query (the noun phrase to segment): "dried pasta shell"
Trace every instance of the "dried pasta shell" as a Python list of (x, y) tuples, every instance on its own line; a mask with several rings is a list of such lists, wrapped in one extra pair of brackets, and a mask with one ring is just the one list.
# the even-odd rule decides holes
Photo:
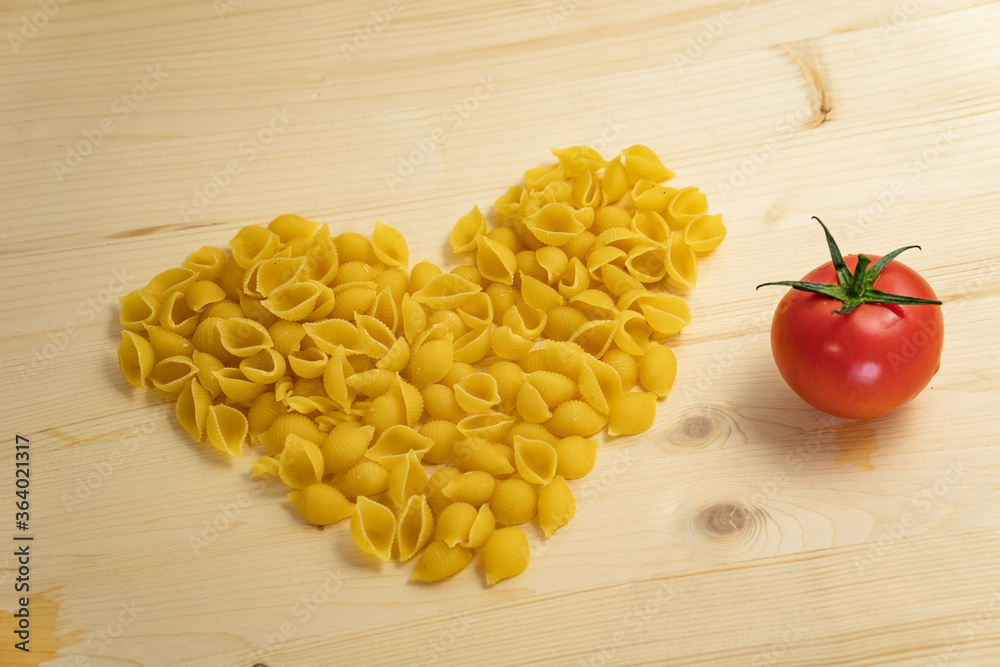
[(160, 325), (169, 332), (183, 336), (190, 336), (194, 331), (199, 321), (199, 314), (188, 306), (184, 293), (179, 291), (170, 294), (161, 301), (158, 310), (158, 316)]
[[(554, 446), (545, 441), (514, 436), (514, 461), (517, 471), (524, 480), (533, 484), (548, 484), (556, 474), (557, 456)], [(498, 510), (494, 505), (494, 511)]]
[(469, 415), (458, 405), (453, 389), (441, 384), (430, 384), (421, 389), (421, 394), (424, 400), (425, 409), (432, 419), (449, 421), (457, 423)]
[(287, 355), (287, 365), (290, 366), (292, 371), (297, 377), (307, 379), (321, 377), (326, 369), (329, 357), (325, 352), (317, 347), (292, 352)]
[(225, 320), (218, 318), (210, 317), (201, 320), (191, 340), (196, 349), (224, 361), (234, 357), (222, 344), (219, 326)]
[(696, 218), (707, 214), (708, 205), (706, 196), (697, 187), (686, 187), (675, 192), (667, 208), (670, 219), (677, 222), (682, 229), (690, 222)]
[(478, 470), (486, 472), (494, 476), (506, 475), (514, 472), (513, 460), (514, 456), (513, 450), (508, 446), (476, 437), (468, 437), (453, 444), (453, 460), (461, 467), (468, 471)]
[(567, 479), (577, 479), (585, 476), (590, 473), (596, 462), (596, 455), (599, 443), (595, 440), (583, 438), (579, 436), (571, 436), (560, 439), (554, 446), (557, 456), (557, 474)]
[(656, 395), (650, 392), (624, 392), (610, 401), (608, 432), (611, 436), (640, 434), (649, 429), (654, 421), (656, 412)]
[(547, 316), (544, 310), (532, 307), (522, 303), (517, 303), (513, 308), (506, 311), (503, 317), (503, 324), (509, 327), (516, 334), (528, 340), (532, 340), (541, 334), (547, 324)]
[(333, 428), (323, 441), (320, 449), (323, 456), (325, 474), (342, 474), (362, 461), (374, 435), (374, 429), (370, 426), (362, 426), (352, 420), (340, 424)]
[(634, 357), (628, 353), (618, 349), (610, 349), (600, 360), (615, 369), (621, 380), (622, 390), (627, 391), (633, 387), (638, 379), (638, 365)]
[(430, 476), (425, 491), (425, 496), (433, 511), (438, 515), (453, 501), (443, 493), (443, 488), (451, 481), (463, 473), (456, 467), (446, 465), (441, 467)]
[(560, 439), (549, 431), (542, 425), (521, 420), (516, 422), (503, 437), (502, 442), (513, 447), (515, 435), (530, 439), (542, 440), (554, 446)]
[(309, 238), (314, 235), (320, 227), (319, 223), (309, 221), (297, 215), (291, 214), (284, 214), (276, 217), (268, 224), (267, 229), (277, 235), (282, 243), (287, 243), (293, 239), (298, 238)]
[(523, 249), (523, 245), (516, 231), (510, 227), (496, 227), (485, 234), (490, 239), (500, 243), (509, 249), (515, 254)]
[(494, 315), (492, 302), (484, 291), (471, 296), (455, 311), (464, 324), (473, 330), (480, 330), (485, 328), (489, 328), (493, 321)]
[(277, 458), (279, 462), (279, 475), (283, 482), (294, 489), (301, 489), (322, 479), (325, 467), (322, 454), (320, 448), (312, 441), (290, 433), (286, 439), (285, 445), (280, 454)]
[(650, 242), (655, 246), (667, 246), (670, 240), (671, 231), (668, 222), (658, 213), (654, 211), (638, 211), (633, 218), (631, 224), (632, 229), (641, 236), (637, 238), (633, 237), (632, 248), (622, 248), (627, 252), (634, 251), (637, 247), (641, 247)]
[(449, 333), (446, 338), (426, 341), (411, 353), (409, 365), (409, 371), (410, 379), (414, 386), (421, 388), (439, 381), (446, 375), (454, 360), (453, 341)]
[(321, 282), (311, 281), (287, 283), (273, 290), (261, 303), (268, 311), (278, 318), (291, 321), (301, 321), (306, 319), (313, 313), (320, 295), (327, 288)]
[(540, 528), (546, 538), (550, 537), (557, 529), (567, 524), (575, 515), (576, 503), (570, 487), (562, 476), (557, 476), (542, 489), (538, 497), (538, 506), (537, 510)]
[(370, 241), (360, 234), (353, 232), (345, 232), (334, 236), (334, 242), (341, 264), (353, 261), (358, 261), (372, 264), (378, 261)]
[(588, 404), (582, 401), (574, 399), (561, 404), (554, 410), (552, 419), (545, 423), (546, 428), (559, 437), (566, 437), (572, 435), (578, 435), (584, 437), (590, 437), (604, 428), (608, 422), (608, 418), (602, 415)]
[(579, 309), (564, 305), (553, 308), (547, 314), (547, 320), (544, 332), (545, 336), (553, 340), (568, 340), (578, 328), (587, 323), (589, 318)]
[(241, 455), (241, 446), (248, 430), (247, 420), (243, 413), (235, 408), (225, 405), (219, 404), (211, 406), (208, 412), (206, 420), (206, 431), (210, 442), (216, 449), (226, 452), (235, 457)]
[(558, 291), (566, 300), (589, 289), (591, 281), (591, 276), (581, 258), (575, 257), (570, 258), (566, 269), (556, 285)]
[(665, 166), (657, 155), (646, 146), (637, 144), (621, 151), (622, 161), (628, 176), (629, 182), (634, 183), (641, 179), (659, 182), (672, 178), (676, 175)]
[(530, 551), (527, 537), (523, 530), (515, 526), (511, 526), (497, 529), (490, 537), (483, 549), (483, 557), (487, 584), (491, 586), (502, 580), (521, 574), (527, 567), (530, 559)]
[(533, 345), (532, 341), (524, 338), (516, 333), (508, 326), (504, 325), (493, 329), (490, 338), (490, 345), (493, 350), (499, 357), (509, 360), (520, 359), (531, 349)]
[(292, 434), (309, 440), (318, 445), (324, 441), (325, 435), (319, 428), (313, 420), (301, 414), (287, 414), (277, 417), (271, 425), (260, 437), (260, 441), (272, 456), (278, 456), (284, 448), (288, 436)]
[(252, 474), (256, 477), (274, 477), (278, 475), (279, 464), (277, 460), (269, 456), (264, 456), (256, 460), (252, 466)]
[(357, 392), (369, 397), (376, 397), (386, 393), (392, 386), (397, 378), (396, 374), (390, 371), (382, 369), (374, 369), (357, 373), (346, 378), (346, 384)]
[[(399, 305), (392, 292), (392, 288), (388, 286), (383, 286), (380, 281), (376, 281), (376, 285), (380, 285), (377, 290), (376, 298), (368, 314), (377, 319), (381, 322), (395, 335), (398, 330), (400, 321)], [(390, 274), (389, 270), (379, 273), (379, 278), (384, 275)], [(407, 279), (403, 273), (403, 280)], [(398, 275), (394, 273), (391, 275)]]
[(198, 250), (190, 254), (182, 264), (186, 268), (196, 272), (199, 280), (208, 281), (214, 281), (220, 278), (227, 261), (226, 253), (222, 249), (210, 246), (204, 246)]
[(537, 280), (546, 281), (546, 274), (545, 270), (538, 262), (535, 252), (531, 250), (522, 250), (515, 255), (518, 266), (517, 276), (520, 280), (520, 274), (531, 276)]
[(528, 189), (533, 190), (542, 190), (552, 182), (561, 180), (565, 177), (566, 173), (560, 164), (554, 164), (530, 169), (523, 173), (523, 178)]
[(528, 307), (538, 309), (544, 312), (547, 312), (555, 307), (563, 305), (565, 301), (561, 294), (555, 289), (540, 280), (522, 273), (520, 275), (522, 297)]
[(558, 369), (558, 372), (568, 377), (577, 377), (586, 353), (580, 345), (570, 341), (551, 341), (547, 340), (543, 344), (544, 353), (548, 369)]
[(521, 386), (517, 394), (516, 405), (518, 415), (523, 419), (529, 422), (536, 423), (540, 423), (546, 421), (552, 417), (549, 407), (539, 391), (535, 386), (525, 381)]
[(351, 516), (354, 511), (354, 505), (337, 489), (320, 481), (308, 485), (301, 489), (292, 491), (287, 494), (289, 499), (308, 522), (317, 525), (326, 525), (338, 522)]
[(496, 523), (504, 526), (519, 525), (527, 522), (534, 518), (538, 510), (538, 497), (534, 487), (522, 478), (512, 477), (498, 482), (490, 503), (490, 508), (494, 515)]
[(480, 361), (490, 351), (491, 337), (490, 327), (487, 326), (480, 330), (472, 330), (455, 340), (453, 348), (453, 360), (468, 363), (474, 363)]
[(423, 495), (412, 495), (408, 500), (406, 505), (400, 513), (397, 530), (397, 540), (399, 551), (399, 561), (405, 561), (411, 559), (422, 549), (434, 533), (434, 514)]
[(355, 283), (373, 283), (381, 268), (380, 264), (376, 265), (361, 261), (350, 261), (343, 264), (339, 267), (338, 272), (333, 284), (338, 287), (343, 285)]
[(477, 507), (489, 501), (496, 487), (496, 480), (492, 475), (484, 471), (474, 470), (456, 475), (442, 487), (442, 494), (453, 502), (464, 502)]
[(494, 319), (494, 323), (501, 323), (504, 315), (508, 310), (514, 307), (516, 300), (514, 287), (500, 283), (492, 283), (484, 290), (493, 305)]
[(466, 417), (457, 422), (457, 428), (467, 437), (476, 437), (496, 441), (513, 425), (514, 419), (506, 415), (495, 412), (485, 412)]
[(450, 547), (441, 542), (434, 541), (430, 543), (423, 552), (411, 576), (411, 580), (430, 583), (441, 581), (455, 575), (466, 567), (473, 558), (472, 550), (458, 546)]
[(134, 332), (140, 332), (144, 330), (146, 325), (151, 325), (156, 322), (159, 302), (158, 298), (141, 290), (129, 293), (119, 298), (120, 307), (119, 320), (123, 327)]
[(258, 441), (260, 435), (269, 429), (276, 419), (287, 413), (284, 405), (276, 399), (274, 392), (270, 391), (265, 391), (255, 398), (248, 411), (248, 431), (252, 442)]
[(644, 353), (649, 344), (649, 340), (652, 330), (642, 315), (631, 310), (627, 310), (620, 313), (618, 317), (618, 327), (614, 335), (614, 341), (618, 348), (632, 355), (639, 356)]
[(390, 559), (396, 532), (396, 519), (392, 511), (387, 507), (364, 496), (359, 496), (351, 519), (350, 528), (353, 540), (362, 551), (385, 561)]
[(588, 319), (601, 319), (603, 320), (616, 318), (618, 311), (614, 301), (609, 295), (602, 291), (595, 289), (588, 289), (568, 299), (569, 304), (586, 315)]
[(430, 449), (425, 453), (423, 460), (432, 464), (446, 463), (452, 459), (454, 444), (464, 438), (455, 423), (443, 420), (430, 420), (421, 425), (419, 431), (420, 435), (430, 438), (434, 443)]
[(224, 368), (224, 364), (218, 359), (210, 354), (195, 350), (192, 354), (192, 359), (197, 369), (197, 377), (199, 381), (210, 393), (215, 399), (221, 392), (221, 388), (214, 372)]
[(232, 250), (232, 258), (242, 269), (248, 269), (263, 260), (269, 259), (279, 250), (281, 243), (279, 237), (271, 231), (257, 225), (250, 225), (242, 228), (229, 243)]
[(285, 374), (286, 366), (286, 361), (284, 357), (272, 348), (266, 348), (254, 355), (243, 360), (240, 364), (239, 368), (248, 379), (254, 382), (262, 384), (272, 384)]
[(578, 384), (581, 397), (594, 409), (603, 414), (607, 414), (609, 410), (609, 399), (623, 392), (621, 378), (616, 370), (610, 365), (592, 357), (586, 357), (581, 367)]
[[(257, 322), (265, 327), (269, 327), (279, 318), (272, 313), (264, 306), (262, 301), (257, 298), (241, 293), (238, 299), (240, 308), (246, 318)], [(233, 315), (237, 316), (234, 310)]]
[(389, 350), (395, 342), (396, 338), (389, 327), (378, 319), (368, 315), (358, 314), (356, 318), (358, 335), (366, 354), (370, 357), (376, 359), (381, 359), (387, 355)]
[(405, 294), (402, 298), (400, 310), (404, 335), (412, 344), (427, 328), (427, 319), (426, 314), (422, 306), (414, 301), (409, 294)]
[(195, 442), (200, 442), (205, 428), (208, 412), (212, 404), (211, 394), (194, 378), (185, 385), (178, 397), (175, 409), (178, 422), (191, 436)]
[(713, 215), (704, 214), (695, 217), (688, 221), (683, 231), (683, 240), (693, 250), (700, 253), (709, 252), (719, 245), (725, 238), (727, 231), (722, 221), (722, 216), (718, 214)]
[(402, 459), (395, 462), (391, 468), (388, 480), (388, 491), (391, 501), (399, 508), (404, 508), (412, 496), (420, 494), (427, 481), (427, 476), (415, 451), (411, 450)]
[(585, 265), (586, 259), (596, 244), (596, 236), (589, 228), (573, 237), (569, 242), (561, 247), (569, 258), (571, 263), (574, 258)]
[(604, 176), (602, 183), (602, 200), (609, 204), (617, 201), (623, 197), (629, 190), (629, 177), (620, 157), (617, 157), (610, 161), (605, 169)]
[(454, 388), (456, 400), (461, 408), (470, 413), (480, 413), (488, 410), (500, 402), (497, 383), (495, 378), (487, 373), (480, 372), (469, 375), (455, 384)]
[(365, 350), (355, 325), (343, 319), (327, 319), (321, 321), (304, 323), (303, 327), (317, 347), (328, 354), (334, 354), (338, 346), (342, 346), (348, 354), (364, 354)]
[(454, 253), (470, 252), (477, 249), (477, 237), (487, 235), (487, 226), (485, 217), (477, 206), (474, 206), (471, 211), (460, 218), (455, 225), (450, 235), (450, 243)]
[(618, 206), (609, 205), (602, 207), (595, 212), (595, 221), (593, 227), (594, 233), (599, 234), (612, 227), (616, 227), (628, 229), (631, 227), (632, 217), (626, 209)]
[(475, 238), (477, 250), (477, 266), (482, 276), (488, 280), (509, 285), (513, 284), (513, 280), (518, 268), (518, 264), (515, 254), (511, 248), (485, 235), (480, 235)]
[(603, 159), (597, 150), (586, 146), (574, 146), (566, 149), (553, 148), (549, 150), (556, 156), (564, 170), (572, 176), (579, 176), (596, 172), (606, 167), (607, 161)]
[(390, 347), (385, 356), (378, 360), (377, 364), (377, 368), (397, 373), (402, 371), (407, 367), (410, 360), (410, 347), (405, 338), (397, 338)]
[(243, 317), (246, 315), (239, 304), (227, 298), (208, 307), (205, 316), (211, 318), (227, 319), (233, 317)]
[(267, 329), (256, 321), (244, 318), (230, 318), (232, 319), (221, 320), (218, 324), (221, 342), (226, 351), (237, 357), (250, 357), (267, 348), (274, 347)]
[(470, 531), (478, 515), (477, 509), (468, 503), (462, 502), (455, 502), (445, 507), (438, 517), (436, 531), (434, 537), (435, 541), (441, 542), (450, 547), (469, 541)]
[(676, 377), (677, 367), (676, 355), (668, 348), (661, 344), (650, 344), (639, 363), (639, 379), (644, 389), (660, 398), (666, 397), (669, 393)]
[(666, 274), (666, 252), (663, 247), (655, 246), (636, 247), (630, 251), (626, 260), (626, 269), (631, 276), (642, 283), (654, 283), (664, 278)]
[(405, 239), (401, 233), (394, 228), (375, 221), (371, 239), (372, 246), (377, 258), (383, 263), (390, 266), (408, 267), (408, 247)]
[(604, 273), (604, 269), (609, 266), (615, 266), (615, 263), (620, 263), (623, 267), (627, 253), (621, 249), (613, 246), (602, 246), (595, 249), (587, 258), (586, 265), (589, 273), (593, 281), (603, 282)]
[(437, 310), (458, 308), (470, 296), (481, 291), (482, 287), (452, 273), (445, 273), (432, 277), (422, 289), (412, 294), (412, 299), (417, 303)]
[(150, 342), (138, 334), (125, 329), (122, 333), (122, 340), (119, 346), (118, 353), (119, 366), (123, 374), (129, 383), (140, 388), (144, 388), (146, 380), (153, 370), (156, 356)]
[(486, 371), (493, 376), (497, 383), (497, 388), (500, 399), (500, 410), (508, 414), (515, 404), (517, 395), (520, 387), (524, 382), (524, 373), (518, 365), (509, 361), (493, 363)]
[(376, 461), (387, 468), (391, 468), (411, 454), (415, 455), (418, 461), (423, 458), (424, 454), (434, 445), (434, 441), (402, 423), (388, 427), (365, 454), (365, 458)]
[(649, 325), (657, 332), (663, 334), (673, 334), (680, 330), (690, 322), (691, 316), (689, 308), (684, 300), (677, 296), (664, 294), (650, 294), (639, 299), (638, 304)]
[(495, 517), (488, 503), (479, 507), (476, 517), (470, 528), (468, 540), (460, 543), (459, 546), (474, 549), (482, 548), (495, 531), (496, 523)]
[(602, 280), (609, 291), (616, 296), (620, 296), (631, 290), (643, 289), (643, 285), (637, 280), (624, 270), (616, 266), (610, 265), (605, 265), (601, 267), (601, 274)]
[(376, 497), (388, 489), (389, 470), (375, 462), (368, 460), (363, 460), (333, 479), (333, 485), (349, 498), (353, 498), (361, 496)]
[(213, 373), (223, 394), (234, 402), (249, 406), (265, 389), (264, 385), (259, 384), (248, 379), (239, 368), (227, 368), (218, 369)]
[(158, 361), (153, 367), (148, 376), (154, 387), (170, 394), (178, 394), (190, 380), (196, 376), (198, 370), (191, 358), (184, 356), (172, 356)]
[(369, 312), (374, 305), (377, 297), (377, 283), (370, 281), (342, 283), (333, 289), (335, 303), (331, 313), (332, 319), (355, 320), (362, 314)]
[(174, 292), (185, 292), (198, 278), (198, 273), (188, 268), (173, 268), (162, 272), (153, 277), (141, 291), (155, 298), (158, 303)]
[(566, 244), (577, 234), (583, 231), (585, 227), (574, 213), (574, 209), (566, 204), (560, 203), (549, 203), (544, 206), (534, 213), (524, 218), (523, 224), (530, 233), (542, 243), (552, 246), (560, 246)]
[(225, 291), (215, 283), (207, 280), (199, 280), (190, 286), (185, 294), (185, 299), (189, 308), (196, 312), (201, 312), (208, 307), (225, 299)]
[(601, 181), (596, 174), (588, 172), (577, 177), (572, 185), (570, 202), (574, 207), (581, 208), (587, 207), (594, 208), (600, 206), (602, 199)]
[(666, 267), (669, 281), (682, 288), (695, 288), (697, 277), (697, 260), (693, 249), (684, 242), (682, 234), (676, 232), (671, 234), (671, 239), (668, 250)]
[(536, 260), (545, 272), (545, 282), (551, 285), (557, 281), (564, 274), (569, 263), (569, 259), (566, 253), (561, 248), (550, 246), (545, 246), (535, 251)]
[(677, 189), (658, 185), (654, 182), (646, 179), (640, 179), (635, 183), (631, 192), (633, 203), (638, 211), (665, 211)]
[(587, 353), (596, 357), (602, 356), (610, 347), (614, 341), (619, 324), (616, 318), (609, 320), (595, 320), (587, 321), (574, 331), (568, 340), (579, 345)]

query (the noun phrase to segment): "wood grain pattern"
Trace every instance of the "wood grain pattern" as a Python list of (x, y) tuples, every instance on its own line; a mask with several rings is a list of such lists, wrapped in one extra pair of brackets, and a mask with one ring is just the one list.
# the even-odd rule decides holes
[[(500, 664), (505, 665), (996, 665), (1000, 659), (1000, 457), (998, 360), (991, 314), (1000, 304), (1000, 185), (999, 3), (978, 0), (698, 2), (377, 2), (369, 4), (236, 0), (127, 3), (116, 0), (53, 2), (43, 25), (38, 3), (16, 0), (0, 9), (5, 44), (0, 49), (0, 185), (4, 438), (26, 434), (32, 441), (32, 654), (15, 652), (7, 612), (0, 637), (1, 664), (140, 665)], [(676, 342), (681, 372), (650, 433), (603, 445), (595, 472), (575, 486), (580, 506), (574, 521), (547, 543), (534, 535), (529, 571), (488, 591), (474, 568), (437, 587), (407, 585), (410, 566), (374, 564), (353, 547), (344, 524), (320, 530), (301, 524), (279, 486), (251, 481), (247, 465), (190, 445), (165, 403), (122, 382), (116, 363), (117, 298), (202, 245), (224, 245), (239, 227), (291, 211), (330, 223), (331, 231), (368, 231), (376, 218), (405, 232), (413, 257), (445, 262), (450, 225), (474, 203), (485, 208), (528, 168), (545, 162), (549, 146), (591, 144), (609, 153), (638, 141), (659, 151), (684, 184), (700, 185), (727, 220), (731, 236), (702, 263), (698, 288), (689, 296), (694, 319)], [(824, 418), (794, 397), (772, 367), (766, 333), (778, 293), (752, 290), (759, 282), (796, 277), (824, 260), (813, 214), (828, 221), (845, 251), (881, 252), (913, 242), (924, 248), (905, 257), (945, 299), (946, 343), (942, 369), (928, 390), (904, 410), (868, 423)], [(13, 611), (16, 561), (7, 548), (0, 572), (0, 610)], [(0, 479), (4, 508), (12, 507), (13, 454)], [(5, 508), (2, 529), (9, 543), (13, 520)]]

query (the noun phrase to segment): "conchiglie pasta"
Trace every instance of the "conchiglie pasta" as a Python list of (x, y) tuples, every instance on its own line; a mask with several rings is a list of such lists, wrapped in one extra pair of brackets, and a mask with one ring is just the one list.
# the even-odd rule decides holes
[(354, 511), (354, 506), (339, 490), (327, 484), (318, 482), (310, 484), (299, 490), (295, 490), (288, 493), (289, 500), (293, 503), (305, 520), (316, 525), (326, 525), (338, 522), (351, 516)]
[(411, 559), (421, 550), (434, 533), (434, 515), (425, 497), (421, 495), (414, 495), (409, 498), (405, 507), (401, 510), (398, 520), (396, 541), (398, 545), (400, 562)]
[(656, 409), (655, 405), (656, 395), (650, 392), (624, 392), (610, 401), (608, 432), (611, 436), (624, 435), (631, 435), (641, 433), (649, 429), (655, 419)]
[(568, 523), (575, 516), (576, 506), (575, 500), (567, 481), (561, 476), (555, 476), (541, 491), (538, 496), (537, 509), (539, 524), (545, 537), (550, 537), (554, 531)]
[(519, 527), (511, 526), (498, 529), (492, 534), (483, 549), (484, 564), (487, 584), (491, 586), (502, 580), (515, 576), (527, 568), (530, 558), (530, 550), (527, 535)]
[(358, 547), (367, 554), (373, 555), (381, 560), (386, 561), (390, 559), (396, 533), (396, 517), (389, 508), (364, 496), (360, 496), (357, 500), (350, 523), (350, 531), (353, 539)]
[(459, 546), (450, 547), (441, 542), (435, 541), (428, 545), (419, 559), (411, 577), (413, 581), (428, 582), (438, 582), (453, 576), (465, 568), (473, 558), (472, 550)]
[(122, 332), (122, 341), (119, 347), (118, 356), (120, 369), (127, 380), (136, 387), (143, 388), (147, 378), (154, 368), (155, 356), (152, 346), (149, 341), (134, 332), (126, 330)]
[(590, 473), (596, 462), (598, 444), (596, 440), (584, 438), (577, 436), (569, 436), (558, 441), (554, 446), (557, 457), (557, 474), (567, 479), (577, 479), (585, 476)]
[(639, 363), (639, 379), (644, 389), (655, 394), (659, 399), (668, 396), (676, 377), (677, 369), (677, 362), (675, 354), (668, 348), (659, 344), (650, 344)]
[(522, 478), (513, 477), (499, 480), (490, 503), (490, 507), (494, 515), (496, 523), (504, 526), (519, 525), (527, 522), (534, 518), (538, 509), (538, 497), (534, 487)]

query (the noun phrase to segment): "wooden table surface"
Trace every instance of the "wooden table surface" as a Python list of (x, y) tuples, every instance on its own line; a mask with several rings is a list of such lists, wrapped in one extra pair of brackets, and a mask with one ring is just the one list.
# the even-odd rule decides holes
[[(1000, 665), (1000, 391), (994, 308), (1000, 307), (1000, 88), (1000, 3), (971, 0), (656, 2), (484, 2), (195, 0), (133, 3), (116, 0), (9, 0), (0, 9), (0, 186), (4, 458), (1, 483), (0, 664), (103, 665), (876, 665)], [(729, 238), (702, 262), (698, 288), (689, 297), (694, 319), (676, 341), (679, 377), (649, 433), (603, 444), (594, 473), (577, 483), (578, 516), (546, 545), (536, 540), (528, 572), (487, 590), (477, 565), (438, 586), (409, 585), (410, 564), (376, 564), (356, 550), (343, 523), (321, 532), (296, 518), (279, 485), (250, 478), (250, 456), (230, 461), (192, 443), (174, 423), (171, 406), (124, 383), (117, 366), (117, 299), (203, 245), (225, 246), (238, 228), (290, 212), (368, 234), (376, 218), (405, 232), (414, 259), (442, 260), (450, 226), (475, 203), (486, 209), (526, 169), (549, 161), (548, 147), (587, 144), (611, 154), (636, 142), (650, 145), (678, 174), (678, 182), (700, 186), (729, 224)], [(903, 259), (927, 278), (945, 302), (946, 340), (941, 370), (926, 392), (897, 413), (864, 423), (825, 418), (793, 396), (772, 366), (768, 322), (781, 290), (753, 291), (760, 281), (796, 278), (825, 260), (814, 214), (828, 222), (845, 251), (881, 253), (905, 244), (921, 244)], [(11, 614), (18, 608), (13, 534), (30, 534), (30, 655), (15, 650)], [(31, 439), (30, 531), (14, 529), (14, 444), (16, 433)]]

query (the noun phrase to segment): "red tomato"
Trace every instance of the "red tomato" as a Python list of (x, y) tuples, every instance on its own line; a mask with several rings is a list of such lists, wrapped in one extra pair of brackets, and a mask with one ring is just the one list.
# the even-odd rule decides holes
[[(777, 368), (790, 387), (809, 404), (834, 416), (855, 419), (868, 419), (888, 414), (915, 398), (928, 384), (939, 368), (943, 342), (943, 320), (940, 306), (932, 289), (918, 272), (892, 259), (869, 285), (870, 298), (904, 301), (895, 297), (914, 297), (935, 302), (906, 304), (861, 302), (850, 308), (836, 298), (811, 291), (789, 290), (777, 307), (771, 326), (771, 348)], [(788, 285), (812, 283), (811, 288), (849, 284), (839, 278), (834, 262), (829, 262), (808, 273), (801, 281), (778, 283)], [(849, 279), (858, 265), (858, 255), (843, 257)], [(828, 237), (832, 251), (837, 250), (832, 237)], [(842, 308), (850, 311), (845, 313), (832, 312)], [(870, 256), (873, 265), (879, 256)]]

